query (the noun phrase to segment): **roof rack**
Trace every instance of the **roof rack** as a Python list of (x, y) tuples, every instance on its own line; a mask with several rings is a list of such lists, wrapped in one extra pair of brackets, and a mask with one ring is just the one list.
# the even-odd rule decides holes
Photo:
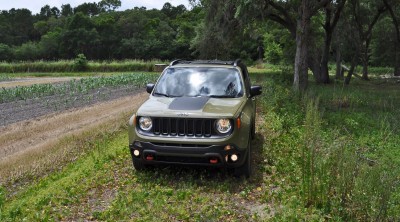
[(176, 65), (177, 64), (181, 61), (185, 61), (181, 59), (175, 59), (177, 60), (173, 60), (170, 64), (170, 66)]
[(170, 64), (170, 66), (173, 66), (179, 64), (208, 64), (225, 65), (229, 65), (238, 66), (241, 62), (240, 58), (234, 61), (230, 61), (212, 60), (184, 60), (178, 59), (173, 61)]

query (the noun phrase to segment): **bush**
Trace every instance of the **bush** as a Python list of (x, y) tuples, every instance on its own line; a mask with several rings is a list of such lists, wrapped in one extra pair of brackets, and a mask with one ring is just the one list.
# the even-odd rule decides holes
[(83, 71), (87, 70), (88, 66), (88, 61), (85, 55), (83, 54), (78, 54), (74, 61), (74, 66), (75, 70), (79, 71)]
[(0, 61), (8, 61), (12, 59), (12, 52), (11, 48), (7, 45), (0, 43)]

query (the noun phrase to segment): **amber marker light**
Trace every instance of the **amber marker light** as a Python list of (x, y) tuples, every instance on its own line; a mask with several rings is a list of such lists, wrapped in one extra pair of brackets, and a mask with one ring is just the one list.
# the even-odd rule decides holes
[(238, 129), (240, 129), (241, 125), (241, 120), (239, 116), (237, 119), (237, 121), (236, 119)]

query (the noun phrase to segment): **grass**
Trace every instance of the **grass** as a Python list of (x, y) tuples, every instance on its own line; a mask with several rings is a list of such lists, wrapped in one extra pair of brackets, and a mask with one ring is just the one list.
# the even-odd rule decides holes
[(132, 168), (129, 154), (126, 147), (127, 135), (125, 131), (108, 135), (94, 144), (89, 144), (91, 152), (74, 162), (69, 164), (62, 170), (38, 181), (8, 199), (1, 209), (0, 220), (6, 221), (26, 220), (30, 221), (45, 220), (75, 220), (79, 218), (89, 220), (125, 220), (132, 219), (138, 221), (180, 220), (234, 220), (247, 221), (257, 216), (248, 213), (244, 204), (254, 194), (261, 193), (257, 188), (245, 181), (236, 181), (219, 172), (210, 172), (203, 169), (183, 168), (178, 167), (162, 168), (145, 172), (135, 172)]
[(266, 172), (272, 173), (273, 177), (267, 182), (280, 189), (272, 194), (273, 199), (283, 207), (276, 214), (276, 219), (285, 221), (303, 217), (309, 220), (321, 220), (325, 219), (341, 221), (373, 220), (384, 221), (397, 221), (400, 217), (400, 211), (398, 207), (400, 202), (400, 155), (397, 147), (400, 142), (399, 132), (400, 98), (398, 91), (398, 84), (374, 79), (368, 82), (355, 79), (350, 86), (345, 86), (339, 81), (331, 85), (312, 85), (306, 94), (302, 95), (294, 93), (290, 90), (290, 81), (285, 73), (269, 78), (262, 76), (256, 76), (264, 80), (264, 94), (269, 95), (262, 99), (263, 110), (265, 122), (262, 128), (266, 137), (264, 148), (268, 150)]
[[(28, 62), (30, 61), (9, 63), (5, 62), (0, 62), (0, 73), (24, 73), (47, 72), (79, 72), (75, 65), (74, 60), (62, 60), (60, 61), (36, 61)], [(89, 61), (86, 67), (86, 72), (126, 72), (141, 71), (150, 72), (154, 71), (155, 64), (165, 63), (164, 62), (155, 60), (151, 61), (135, 60), (125, 60), (123, 61), (105, 61), (101, 62), (95, 61)]]
[(124, 125), (119, 132), (108, 134), (94, 142), (83, 144), (88, 152), (58, 171), (22, 187), (17, 193), (6, 187), (0, 190), (0, 221), (29, 220), (77, 220), (190, 221), (259, 221), (263, 220), (284, 221), (398, 221), (400, 217), (400, 155), (398, 147), (400, 140), (399, 134), (400, 96), (397, 83), (384, 83), (374, 79), (368, 82), (354, 79), (348, 87), (338, 81), (330, 85), (312, 85), (306, 94), (296, 94), (291, 89), (291, 75), (286, 71), (270, 70), (268, 74), (254, 73), (251, 78), (263, 85), (264, 91), (259, 100), (259, 114), (256, 140), (253, 145), (257, 148), (256, 173), (251, 180), (237, 180), (224, 172), (200, 168), (164, 167), (138, 173), (132, 169), (127, 143), (126, 129)]

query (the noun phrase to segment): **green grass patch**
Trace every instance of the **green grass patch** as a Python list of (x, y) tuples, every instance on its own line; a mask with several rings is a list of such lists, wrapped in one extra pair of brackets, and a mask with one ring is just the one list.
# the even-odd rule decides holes
[(17, 221), (26, 220), (30, 221), (55, 220), (105, 220), (109, 221), (118, 220), (151, 221), (188, 220), (195, 221), (234, 220), (247, 221), (257, 218), (255, 213), (246, 208), (248, 200), (253, 194), (258, 192), (254, 184), (250, 184), (246, 181), (226, 176), (222, 171), (210, 171), (203, 168), (162, 167), (144, 172), (134, 172), (126, 143), (128, 139), (125, 131), (104, 138), (95, 144), (90, 144), (92, 152), (67, 165), (63, 170), (40, 180), (31, 185), (24, 188), (15, 195), (11, 196), (5, 201), (0, 214), (0, 221)]

